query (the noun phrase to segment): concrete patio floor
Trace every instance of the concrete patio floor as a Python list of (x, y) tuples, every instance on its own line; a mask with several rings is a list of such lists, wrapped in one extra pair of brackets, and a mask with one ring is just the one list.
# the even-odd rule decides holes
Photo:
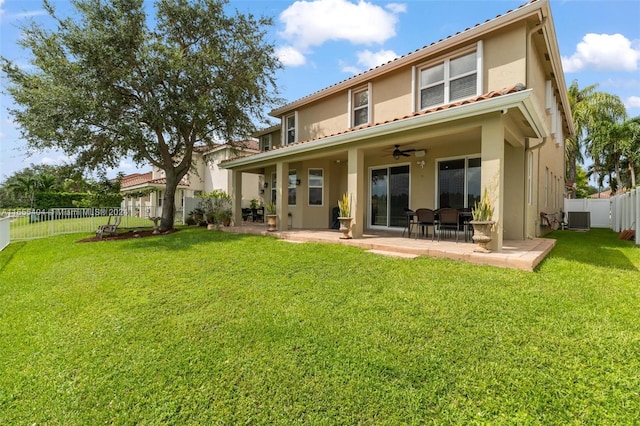
[(539, 238), (527, 240), (504, 240), (501, 252), (481, 253), (473, 252), (476, 245), (470, 242), (464, 242), (464, 238), (460, 235), (461, 241), (457, 243), (453, 240), (432, 241), (431, 238), (421, 239), (402, 237), (402, 232), (385, 231), (387, 232), (369, 231), (360, 239), (340, 239), (341, 234), (338, 230), (294, 229), (280, 231), (268, 232), (264, 223), (244, 223), (240, 225), (221, 228), (224, 232), (267, 235), (291, 242), (315, 242), (348, 245), (371, 251), (383, 255), (406, 257), (428, 256), (433, 257), (441, 257), (473, 263), (529, 271), (533, 271), (555, 245), (555, 240)]

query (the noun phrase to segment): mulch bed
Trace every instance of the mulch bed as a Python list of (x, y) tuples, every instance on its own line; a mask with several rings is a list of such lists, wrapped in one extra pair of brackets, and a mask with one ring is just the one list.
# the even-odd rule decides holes
[(165, 231), (158, 234), (153, 234), (153, 230), (131, 230), (119, 233), (115, 236), (105, 235), (101, 238), (95, 236), (87, 238), (77, 241), (78, 242), (97, 242), (102, 241), (121, 240), (126, 239), (137, 238), (156, 237), (173, 233), (179, 231), (176, 229), (170, 229), (172, 230)]

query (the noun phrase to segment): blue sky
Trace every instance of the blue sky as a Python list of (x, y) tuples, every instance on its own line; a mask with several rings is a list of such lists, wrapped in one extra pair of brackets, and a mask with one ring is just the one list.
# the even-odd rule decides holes
[[(440, 0), (379, 1), (375, 0), (306, 0), (302, 1), (258, 0), (231, 0), (229, 7), (244, 12), (273, 17), (275, 24), (269, 35), (285, 67), (277, 76), (281, 95), (289, 102), (348, 78), (356, 74), (449, 36), (522, 5), (526, 1)], [(618, 95), (626, 105), (629, 116), (640, 116), (640, 0), (635, 0), (551, 0), (551, 7), (567, 85), (577, 78), (581, 88), (595, 83), (601, 91)], [(11, 97), (0, 94), (0, 181), (30, 164), (59, 164), (73, 161), (60, 152), (42, 152), (27, 156), (24, 142), (6, 110), (12, 103)], [(29, 66), (29, 55), (16, 44), (20, 34), (19, 26), (31, 19), (46, 26), (53, 24), (44, 11), (40, 0), (0, 0), (0, 54), (22, 66)], [(123, 159), (118, 169), (107, 171), (112, 177), (118, 171), (129, 173), (151, 169), (143, 166), (139, 169), (127, 159)], [(50, 0), (62, 16), (72, 12), (67, 0)], [(149, 1), (146, 8), (152, 13), (153, 3)]]

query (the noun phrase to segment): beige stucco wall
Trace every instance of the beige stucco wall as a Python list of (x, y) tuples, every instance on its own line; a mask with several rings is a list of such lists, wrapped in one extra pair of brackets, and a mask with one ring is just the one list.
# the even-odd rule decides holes
[[(292, 213), (291, 224), (293, 228), (318, 229), (326, 229), (330, 227), (331, 215), (332, 208), (337, 205), (339, 195), (346, 191), (346, 162), (340, 163), (324, 159), (318, 160), (296, 161), (289, 163), (289, 171), (295, 170), (297, 179), (300, 179), (300, 185), (296, 185), (296, 204), (287, 206), (288, 213)], [(319, 206), (310, 206), (308, 202), (308, 174), (310, 168), (323, 170), (324, 183), (323, 192), (323, 204)], [(277, 171), (275, 167), (265, 168), (265, 176), (270, 176)], [(269, 179), (269, 187), (263, 196), (266, 201), (270, 200), (271, 183)]]
[(320, 102), (314, 103), (298, 111), (298, 141), (301, 141), (318, 138), (342, 131), (346, 129), (348, 120), (347, 113), (347, 109), (348, 99), (347, 92), (343, 92), (324, 99)]
[(396, 118), (403, 114), (407, 114), (411, 111), (412, 105), (411, 87), (412, 75), (411, 77), (412, 67), (406, 67), (390, 75), (379, 78), (372, 82), (372, 93), (371, 102), (373, 106), (372, 123), (377, 123), (382, 122)]
[(484, 93), (494, 90), (500, 90), (504, 88), (512, 86), (518, 83), (526, 84), (526, 29), (523, 23), (515, 26), (511, 26), (494, 34), (483, 41), (484, 81)]
[[(527, 27), (522, 23), (502, 30), (483, 40), (483, 87), (480, 92), (485, 93), (492, 90), (499, 90), (520, 83), (526, 83), (527, 73), (526, 69)], [(414, 101), (412, 97), (412, 66), (423, 64), (425, 60), (421, 59), (390, 73), (371, 80), (371, 123), (381, 122), (412, 113)], [(349, 91), (346, 89), (323, 99), (304, 106), (298, 109), (298, 141), (308, 140), (348, 130), (348, 117)], [(476, 45), (474, 41), (440, 55), (439, 58), (446, 58), (463, 48)], [(367, 84), (360, 82), (349, 89), (355, 90)], [(274, 132), (273, 140), (281, 140)]]

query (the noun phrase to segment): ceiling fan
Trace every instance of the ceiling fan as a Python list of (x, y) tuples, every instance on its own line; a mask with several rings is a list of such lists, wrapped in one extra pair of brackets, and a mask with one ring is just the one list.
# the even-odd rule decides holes
[(415, 149), (411, 149), (401, 150), (399, 145), (395, 145), (394, 148), (392, 155), (393, 155), (394, 159), (398, 160), (401, 156), (408, 157), (410, 156), (409, 152), (414, 152), (417, 150)]

